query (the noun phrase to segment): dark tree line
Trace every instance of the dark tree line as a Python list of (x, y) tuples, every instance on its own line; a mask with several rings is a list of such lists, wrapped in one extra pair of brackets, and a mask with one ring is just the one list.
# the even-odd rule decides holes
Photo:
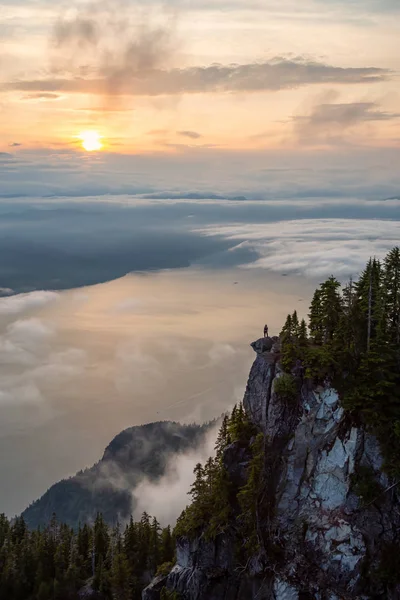
[(110, 528), (99, 513), (92, 527), (86, 524), (75, 531), (67, 525), (58, 523), (54, 515), (48, 527), (30, 532), (21, 516), (11, 523), (4, 515), (0, 515), (0, 598), (6, 600), (74, 600), (78, 598), (78, 591), (87, 586), (98, 592), (99, 598), (106, 600), (141, 600), (141, 590), (163, 563), (173, 563), (175, 546), (170, 527), (161, 529), (157, 520), (144, 513), (139, 523), (130, 521), (122, 531), (120, 525)]
[(315, 291), (310, 308), (308, 328), (304, 320), (300, 322), (296, 312), (288, 316), (281, 333), (282, 351), (282, 364), (286, 372), (295, 376), (300, 374), (315, 383), (331, 382), (339, 391), (344, 406), (356, 420), (362, 422), (374, 432), (380, 440), (386, 462), (385, 467), (390, 474), (400, 477), (400, 249), (396, 247), (390, 251), (382, 262), (371, 258), (357, 281), (350, 280), (343, 288), (337, 279), (332, 276)]
[[(209, 458), (205, 464), (197, 464), (194, 470), (195, 479), (190, 489), (191, 503), (182, 513), (177, 522), (174, 533), (176, 537), (184, 536), (193, 537), (203, 532), (207, 539), (213, 539), (232, 525), (232, 520), (235, 520), (235, 532), (241, 546), (246, 550), (255, 548), (256, 507), (259, 489), (263, 450), (263, 436), (249, 420), (242, 403), (234, 406), (232, 412), (224, 417), (217, 437), (215, 449), (216, 453), (215, 458)], [(232, 484), (223, 461), (225, 449), (233, 443), (237, 446), (249, 449), (251, 455), (248, 481), (242, 488), (236, 489)]]

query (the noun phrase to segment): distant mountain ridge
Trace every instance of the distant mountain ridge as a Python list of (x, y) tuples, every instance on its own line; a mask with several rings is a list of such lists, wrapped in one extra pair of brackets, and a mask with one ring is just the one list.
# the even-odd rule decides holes
[(166, 421), (131, 427), (118, 434), (106, 448), (100, 461), (91, 467), (78, 472), (75, 476), (60, 481), (52, 486), (37, 500), (30, 505), (22, 514), (29, 528), (33, 529), (48, 524), (53, 514), (61, 521), (74, 528), (87, 522), (93, 522), (98, 512), (102, 513), (105, 520), (111, 524), (129, 517), (136, 506), (132, 494), (134, 489), (143, 478), (156, 481), (164, 475), (167, 464), (173, 455), (177, 455), (200, 446), (206, 434), (216, 421), (200, 425), (196, 424), (184, 425), (176, 422)]

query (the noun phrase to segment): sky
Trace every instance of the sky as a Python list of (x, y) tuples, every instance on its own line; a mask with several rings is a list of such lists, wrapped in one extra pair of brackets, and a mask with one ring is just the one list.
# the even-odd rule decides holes
[[(306, 0), (300, 4), (292, 0), (172, 0), (162, 3), (151, 0), (86, 1), (5, 0), (0, 15), (1, 48), (0, 69), (0, 170), (3, 196), (94, 195), (166, 191), (215, 191), (257, 197), (294, 193), (285, 168), (296, 174), (298, 193), (322, 196), (334, 187), (335, 193), (383, 198), (399, 194), (400, 90), (399, 86), (400, 46), (397, 23), (400, 15), (400, 5), (394, 0)], [(102, 151), (90, 154), (83, 151), (81, 133), (87, 131), (101, 135)]]
[(241, 398), (253, 356), (248, 344), (261, 334), (266, 320), (277, 334), (287, 313), (297, 308), (304, 317), (315, 286), (332, 273), (343, 281), (358, 274), (370, 256), (381, 257), (400, 240), (400, 49), (398, 0), (174, 0), (160, 3), (154, 0), (3, 0), (0, 13), (0, 476), (0, 510), (15, 515), (54, 482), (98, 460), (113, 436), (126, 427), (161, 418), (202, 420), (215, 416)]

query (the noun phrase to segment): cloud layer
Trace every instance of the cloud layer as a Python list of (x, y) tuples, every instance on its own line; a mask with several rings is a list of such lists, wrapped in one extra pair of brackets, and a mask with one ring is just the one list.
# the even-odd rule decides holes
[(56, 301), (59, 297), (56, 292), (44, 291), (37, 291), (20, 295), (16, 296), (0, 298), (0, 315), (13, 315), (33, 309), (38, 309)]
[(363, 267), (370, 256), (381, 258), (394, 246), (398, 244), (400, 237), (400, 221), (338, 219), (306, 219), (302, 220), (278, 222), (273, 224), (238, 224), (210, 227), (201, 231), (206, 235), (215, 235), (240, 242), (236, 249), (249, 247), (260, 256), (255, 262), (243, 265), (248, 268), (261, 268), (284, 274), (293, 273), (314, 277), (323, 277), (331, 274), (344, 277), (351, 275), (356, 276)]

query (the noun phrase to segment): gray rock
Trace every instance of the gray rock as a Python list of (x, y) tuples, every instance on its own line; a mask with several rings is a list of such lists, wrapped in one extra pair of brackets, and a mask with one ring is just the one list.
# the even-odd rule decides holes
[(248, 448), (244, 448), (240, 444), (236, 442), (227, 447), (225, 450), (223, 458), (223, 463), (230, 479), (231, 482), (237, 489), (245, 485), (247, 480), (248, 466), (251, 459), (251, 454)]
[[(177, 564), (164, 583), (170, 589), (179, 592), (183, 600), (300, 600), (304, 598), (319, 600), (400, 600), (400, 590), (383, 588), (370, 594), (362, 584), (365, 573), (379, 567), (381, 544), (396, 543), (400, 546), (400, 501), (396, 489), (382, 496), (377, 503), (364, 507), (354, 491), (353, 476), (361, 465), (369, 467), (377, 482), (386, 489), (390, 482), (382, 472), (382, 458), (378, 441), (361, 427), (355, 427), (347, 422), (337, 391), (328, 384), (312, 389), (305, 383), (300, 389), (297, 403), (284, 403), (275, 392), (275, 382), (282, 370), (276, 360), (279, 356), (279, 342), (266, 338), (251, 344), (257, 355), (251, 370), (244, 398), (244, 406), (249, 418), (257, 428), (265, 434), (266, 452), (263, 476), (268, 488), (263, 496), (265, 505), (273, 507), (273, 516), (263, 517), (263, 503), (258, 510), (257, 532), (261, 542), (245, 565), (239, 564), (235, 550), (234, 537), (236, 518), (232, 523), (229, 533), (218, 536), (215, 541), (206, 541), (201, 535), (193, 540), (177, 540)], [(250, 456), (249, 450), (236, 443), (226, 448), (223, 460), (232, 483), (237, 490), (245, 484)], [(156, 592), (161, 583), (156, 581), (144, 591), (143, 600), (160, 600)], [(280, 548), (281, 559), (269, 553), (270, 546)]]
[(276, 342), (276, 338), (264, 337), (263, 337), (252, 343), (251, 346), (256, 353), (258, 354), (262, 354), (266, 352), (271, 352), (275, 342)]

